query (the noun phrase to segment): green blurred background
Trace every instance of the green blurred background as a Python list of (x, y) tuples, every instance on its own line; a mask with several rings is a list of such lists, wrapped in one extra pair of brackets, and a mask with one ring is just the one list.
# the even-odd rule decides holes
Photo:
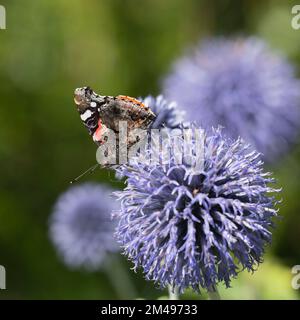
[[(205, 1), (193, 0), (48, 0), (8, 1), (0, 0), (0, 5), (6, 6), (7, 18), (7, 30), (0, 30), (0, 158), (1, 164), (0, 189), (0, 264), (6, 267), (7, 275), (7, 290), (0, 290), (0, 299), (50, 299), (85, 299), (122, 298), (115, 289), (105, 272), (89, 273), (81, 271), (69, 271), (58, 258), (48, 236), (48, 220), (53, 204), (60, 193), (69, 187), (69, 181), (95, 162), (95, 147), (82, 124), (73, 103), (73, 89), (88, 84), (98, 92), (109, 95), (126, 94), (132, 96), (141, 96), (160, 93), (161, 79), (168, 71), (173, 61), (201, 38), (219, 35), (257, 35), (268, 41), (271, 46), (284, 52), (300, 71), (300, 32), (291, 28), (291, 8), (298, 1), (210, 0)], [(300, 176), (300, 146), (275, 166), (271, 168), (283, 189), (281, 211), (283, 218), (278, 224), (273, 243), (266, 254), (266, 261), (253, 276), (244, 272), (232, 285), (233, 289), (221, 289), (222, 298), (261, 299), (296, 299), (300, 297), (300, 292), (291, 288), (291, 267), (300, 263), (300, 203), (299, 198)], [(141, 274), (135, 274), (129, 270), (130, 264), (123, 259), (122, 264), (138, 291), (138, 297), (157, 298), (165, 294), (143, 279)], [(99, 169), (94, 175), (82, 179), (109, 183), (116, 188), (123, 186), (114, 181), (112, 173)], [(186, 298), (198, 298), (187, 292)]]

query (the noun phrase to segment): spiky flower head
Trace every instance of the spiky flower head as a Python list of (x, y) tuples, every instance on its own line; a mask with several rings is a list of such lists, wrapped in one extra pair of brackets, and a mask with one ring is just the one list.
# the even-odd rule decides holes
[(112, 211), (116, 209), (116, 202), (112, 200), (111, 196), (112, 190), (103, 185), (91, 183), (81, 184), (70, 188), (60, 196), (55, 205), (53, 213), (50, 219), (50, 236), (59, 254), (67, 265), (73, 268), (82, 267), (92, 271), (102, 266), (109, 253), (118, 251), (118, 246), (113, 236), (115, 225), (111, 218)]
[[(192, 139), (187, 142), (190, 152), (188, 157), (180, 164), (175, 156), (161, 162), (141, 161), (137, 158), (132, 160), (130, 165), (118, 168), (127, 179), (127, 187), (116, 194), (121, 202), (121, 209), (114, 214), (119, 221), (116, 234), (128, 258), (133, 261), (135, 268), (142, 267), (147, 280), (153, 280), (163, 288), (167, 286), (177, 287), (181, 292), (189, 286), (197, 291), (201, 288), (214, 288), (218, 282), (224, 282), (229, 287), (231, 278), (236, 276), (242, 267), (252, 272), (262, 260), (265, 244), (271, 240), (272, 219), (277, 213), (275, 207), (276, 201), (270, 193), (277, 192), (268, 184), (274, 182), (270, 174), (263, 172), (263, 164), (258, 153), (254, 151), (240, 139), (233, 141), (224, 137), (220, 129), (216, 129), (210, 134), (204, 134), (202, 152), (197, 152), (196, 134), (191, 135)], [(203, 163), (197, 170), (190, 164)], [(154, 151), (149, 148), (148, 152), (151, 157)], [(178, 133), (175, 145), (178, 145)], [(172, 146), (170, 142), (170, 150), (175, 150)]]
[(179, 127), (183, 123), (185, 111), (179, 109), (176, 102), (172, 101), (168, 101), (161, 95), (154, 97), (150, 95), (141, 100), (146, 105), (155, 113), (156, 117), (155, 121), (151, 126), (152, 129), (158, 129), (162, 127), (170, 128), (171, 129)]
[(178, 60), (175, 64), (173, 70), (164, 82), (164, 93), (168, 99), (173, 99), (178, 102), (179, 106), (185, 108), (188, 120), (193, 120), (206, 127), (223, 125), (227, 134), (234, 138), (240, 136), (253, 145), (262, 153), (265, 160), (269, 162), (277, 160), (280, 155), (284, 155), (290, 144), (294, 142), (299, 134), (300, 116), (300, 81), (296, 79), (293, 68), (284, 57), (272, 51), (265, 42), (257, 38), (248, 38), (226, 39), (221, 38), (207, 41), (195, 49), (193, 53)]

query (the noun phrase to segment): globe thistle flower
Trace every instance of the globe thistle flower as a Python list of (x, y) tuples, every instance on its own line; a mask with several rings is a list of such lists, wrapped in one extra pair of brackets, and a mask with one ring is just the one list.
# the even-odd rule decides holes
[(253, 145), (259, 152), (263, 153), (264, 159), (269, 162), (277, 160), (279, 156), (285, 154), (291, 143), (295, 142), (299, 132), (300, 116), (300, 82), (295, 77), (293, 68), (283, 57), (272, 52), (262, 40), (252, 38), (222, 39), (207, 41), (202, 45), (198, 47), (192, 55), (181, 58), (175, 63), (173, 71), (164, 81), (164, 93), (168, 99), (173, 99), (187, 111), (187, 118), (197, 122), (207, 128), (220, 125), (224, 126), (227, 134), (234, 138), (240, 136)]
[(185, 111), (179, 109), (175, 101), (169, 102), (161, 95), (154, 97), (150, 95), (145, 98), (141, 99), (143, 103), (149, 107), (157, 116), (154, 122), (151, 127), (153, 129), (158, 129), (164, 127), (172, 129), (179, 127), (183, 123)]
[[(252, 272), (262, 260), (265, 244), (271, 241), (272, 218), (277, 215), (276, 200), (271, 193), (279, 191), (268, 185), (274, 181), (270, 174), (263, 172), (263, 163), (260, 159), (260, 154), (253, 150), (240, 139), (234, 141), (223, 136), (220, 129), (216, 129), (210, 134), (204, 134), (202, 153), (197, 154), (195, 135), (188, 141), (191, 159), (178, 165), (174, 155), (164, 162), (141, 162), (136, 158), (128, 165), (117, 168), (127, 179), (127, 187), (116, 194), (121, 203), (121, 207), (114, 215), (118, 221), (116, 236), (129, 259), (133, 261), (135, 270), (140, 266), (145, 274), (146, 279), (155, 281), (162, 288), (169, 286), (176, 288), (181, 292), (191, 286), (196, 292), (203, 288), (210, 290), (219, 282), (224, 282), (229, 288), (231, 278), (236, 276), (242, 268)], [(201, 161), (202, 156), (202, 167), (198, 170), (194, 170), (191, 164)], [(154, 151), (150, 148), (146, 150), (151, 157)], [(170, 151), (175, 149), (170, 142)]]
[(50, 220), (50, 236), (59, 254), (67, 265), (73, 268), (79, 267), (83, 267), (91, 271), (101, 267), (109, 252), (114, 252), (118, 251), (118, 246), (113, 235), (115, 225), (111, 218), (111, 214), (112, 210), (116, 209), (116, 203), (111, 199), (110, 195), (112, 191), (103, 185), (88, 183), (81, 185), (72, 187), (60, 196), (55, 205), (53, 213)]

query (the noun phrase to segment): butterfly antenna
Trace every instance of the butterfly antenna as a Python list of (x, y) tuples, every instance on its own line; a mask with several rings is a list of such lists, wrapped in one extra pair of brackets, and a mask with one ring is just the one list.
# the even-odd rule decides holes
[(71, 181), (70, 180), (70, 184), (72, 184), (77, 181), (82, 177), (87, 174), (90, 174), (95, 171), (95, 170), (100, 164), (98, 163), (94, 165), (81, 174), (77, 177)]

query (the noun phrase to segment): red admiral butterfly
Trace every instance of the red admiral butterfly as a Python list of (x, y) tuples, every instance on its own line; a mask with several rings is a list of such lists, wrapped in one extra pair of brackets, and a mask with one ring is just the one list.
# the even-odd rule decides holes
[[(117, 96), (102, 96), (97, 94), (89, 87), (85, 87), (81, 88), (76, 88), (74, 95), (74, 100), (81, 118), (86, 128), (87, 128), (95, 143), (101, 145), (105, 143), (109, 130), (113, 130), (117, 138), (119, 131), (119, 121), (126, 121), (127, 125), (127, 148), (129, 148), (138, 141), (138, 138), (130, 136), (130, 132), (135, 129), (140, 129), (147, 130), (155, 120), (156, 116), (151, 110), (151, 109), (135, 98), (121, 95)], [(92, 172), (100, 165), (98, 163), (70, 182), (72, 183), (76, 181), (84, 175)], [(118, 154), (118, 137), (117, 139), (117, 152)], [(109, 168), (112, 166), (104, 166)]]
[[(151, 109), (138, 100), (130, 97), (121, 95), (115, 96), (102, 96), (97, 94), (89, 87), (84, 87), (75, 89), (75, 95), (74, 100), (77, 106), (78, 111), (83, 122), (95, 142), (99, 145), (103, 144), (105, 141), (104, 137), (109, 129), (117, 133), (119, 132), (119, 121), (127, 121), (128, 134), (131, 130), (138, 129), (148, 129), (153, 122), (156, 116), (151, 110)], [(129, 147), (135, 142), (128, 142)]]

